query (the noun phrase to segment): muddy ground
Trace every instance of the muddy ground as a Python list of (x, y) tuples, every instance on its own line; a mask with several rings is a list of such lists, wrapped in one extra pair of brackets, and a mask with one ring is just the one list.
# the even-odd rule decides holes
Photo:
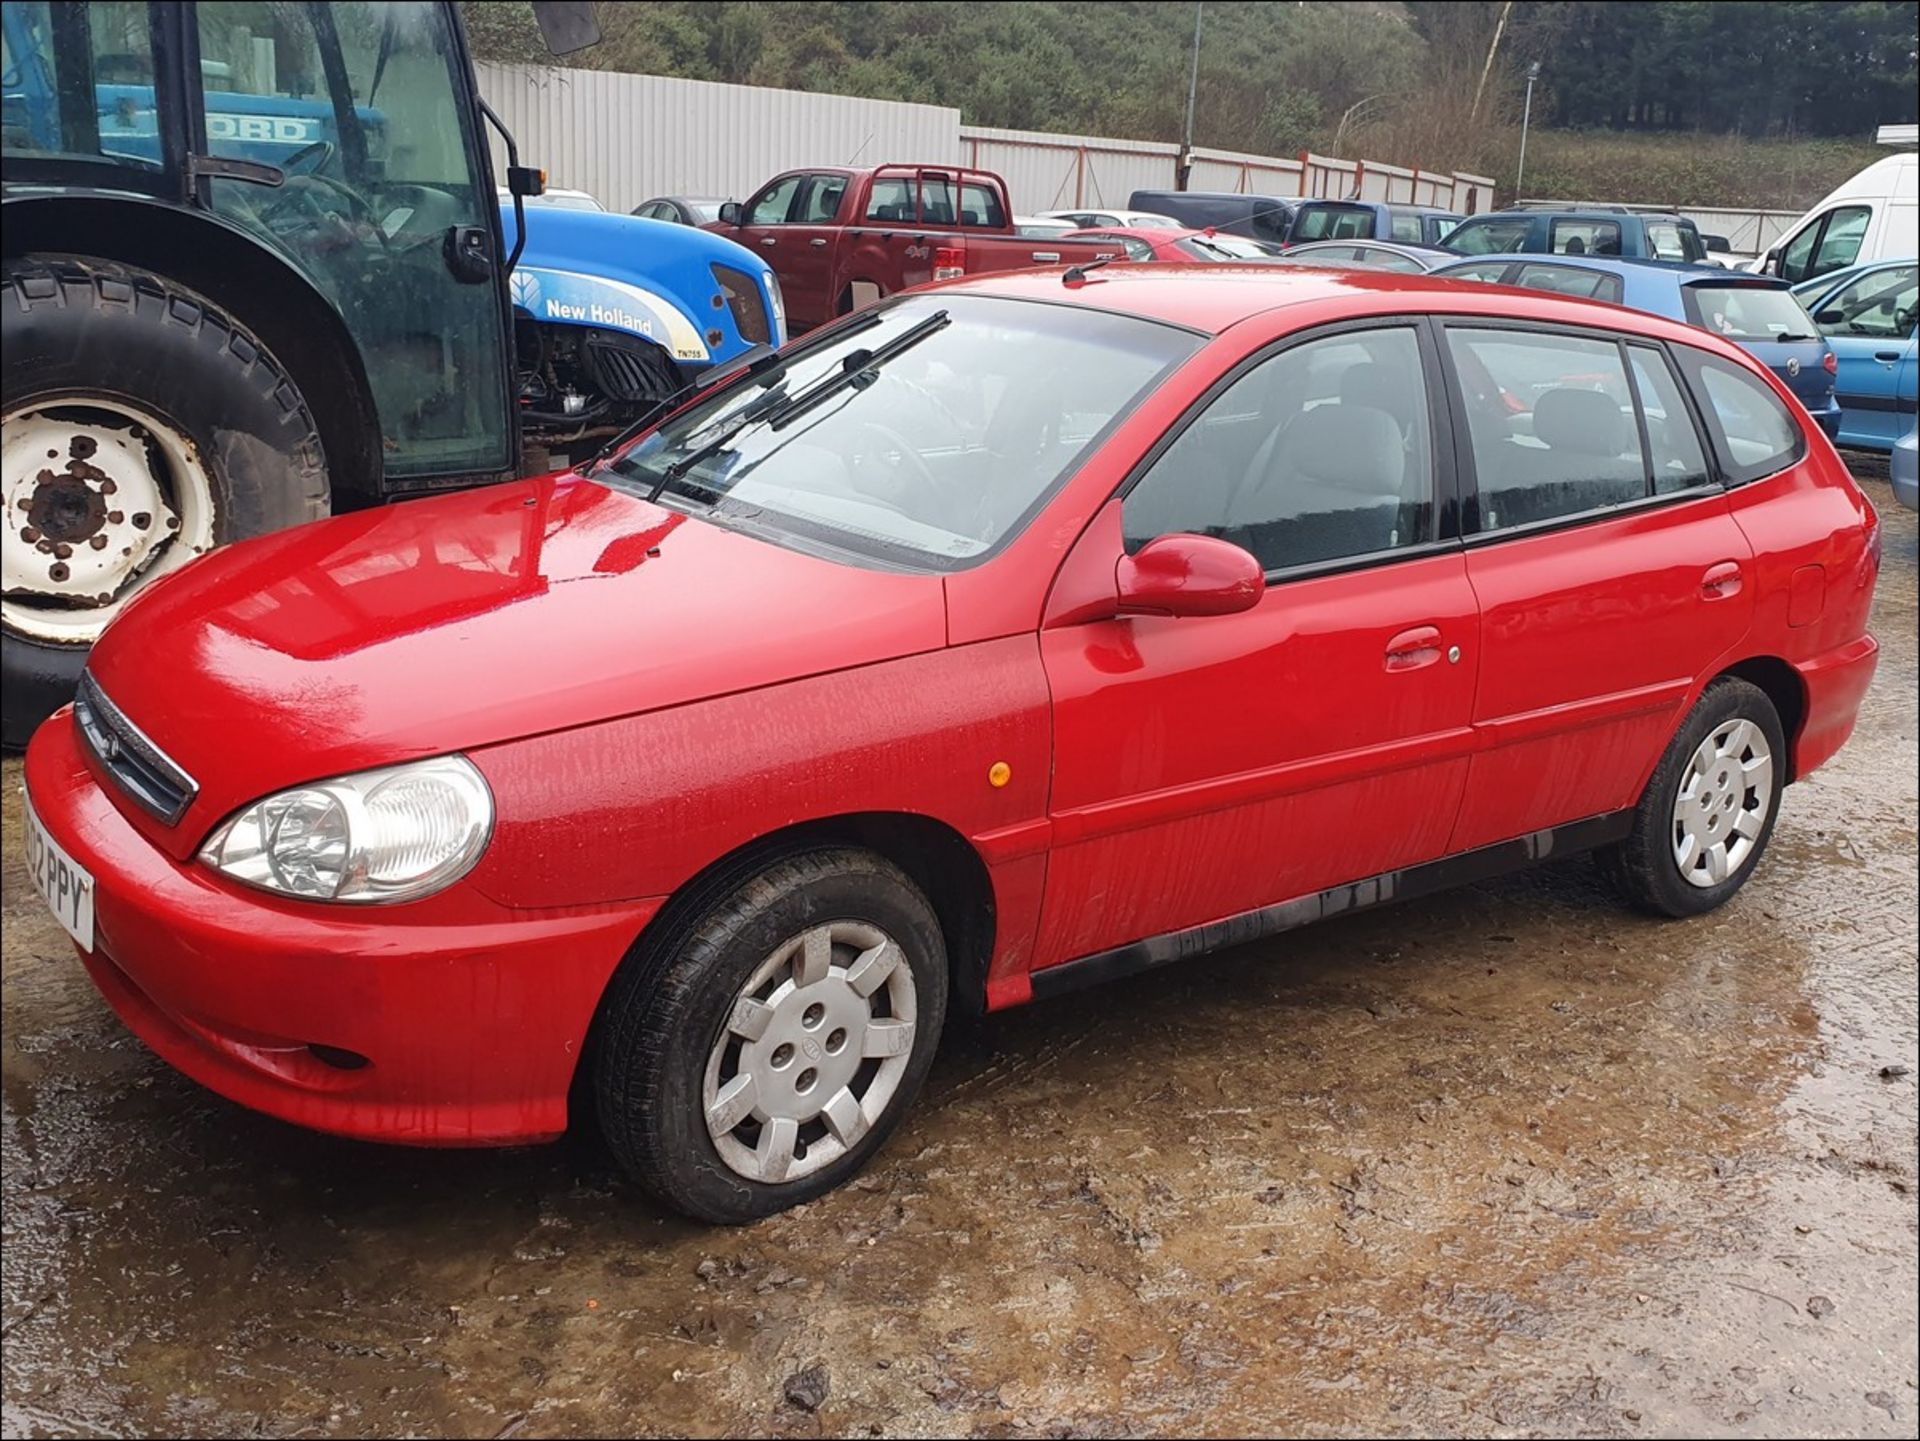
[(272, 1436), (916, 1433), (941, 1436), (1184, 1434), (1916, 1434), (1916, 1084), (1916, 921), (1916, 526), (1873, 482), (1889, 532), (1876, 618), (1884, 660), (1858, 734), (1836, 763), (1789, 793), (1770, 856), (1734, 904), (1695, 923), (1653, 923), (1618, 909), (1583, 860), (1304, 932), (1012, 1015), (948, 1039), (920, 1106), (864, 1180), (807, 1208), (741, 1231), (707, 1231), (657, 1213), (584, 1144), (504, 1153), (417, 1153), (332, 1141), (247, 1114), (174, 1075), (127, 1035), (96, 996), (21, 875), (16, 762), (5, 767), (4, 1429), (10, 1436), (160, 1431)]

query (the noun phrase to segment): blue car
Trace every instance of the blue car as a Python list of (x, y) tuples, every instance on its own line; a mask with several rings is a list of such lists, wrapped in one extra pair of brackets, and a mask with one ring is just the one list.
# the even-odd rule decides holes
[(1711, 267), (1574, 255), (1509, 254), (1481, 256), (1436, 268), (1432, 276), (1502, 284), (1605, 301), (1671, 318), (1718, 334), (1749, 351), (1781, 379), (1831, 438), (1841, 431), (1843, 410), (1835, 397), (1838, 360), (1830, 346), (1784, 281)]
[(1885, 453), (1914, 428), (1916, 413), (1920, 411), (1920, 378), (1916, 361), (1917, 312), (1920, 308), (1920, 262), (1909, 259), (1876, 262), (1822, 275), (1793, 288), (1838, 358), (1837, 395), (1844, 415), (1836, 440), (1843, 445)]
[(1466, 219), (1436, 243), (1467, 256), (1528, 253), (1560, 256), (1650, 259), (1681, 263), (1702, 263), (1708, 260), (1706, 245), (1693, 222), (1681, 216), (1620, 210), (1528, 208), (1495, 212)]

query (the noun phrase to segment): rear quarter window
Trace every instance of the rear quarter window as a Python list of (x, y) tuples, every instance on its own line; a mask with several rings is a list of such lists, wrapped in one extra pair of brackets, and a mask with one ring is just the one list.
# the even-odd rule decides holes
[(1676, 347), (1728, 481), (1742, 484), (1769, 476), (1798, 462), (1806, 453), (1805, 435), (1795, 414), (1764, 380), (1735, 364), (1688, 348)]

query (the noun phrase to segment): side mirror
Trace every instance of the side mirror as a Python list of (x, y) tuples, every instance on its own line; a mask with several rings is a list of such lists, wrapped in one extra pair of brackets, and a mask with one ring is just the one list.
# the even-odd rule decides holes
[(729, 200), (720, 207), (718, 214), (718, 218), (721, 223), (732, 226), (739, 226), (742, 222), (742, 208), (739, 202)]
[(1177, 616), (1217, 616), (1247, 611), (1257, 604), (1266, 590), (1264, 571), (1255, 557), (1243, 548), (1221, 539), (1178, 532), (1153, 539), (1132, 556), (1121, 556), (1116, 572), (1119, 613)]
[(548, 50), (556, 56), (565, 56), (600, 43), (602, 36), (592, 0), (539, 0), (531, 6), (536, 23)]
[(1845, 312), (1837, 308), (1827, 308), (1816, 313), (1813, 317), (1817, 323), (1823, 327), (1840, 325), (1846, 320)]
[(1731, 252), (1732, 248), (1730, 239), (1724, 235), (1710, 234), (1703, 234), (1701, 237), (1703, 244), (1708, 251)]
[(1768, 250), (1760, 267), (1760, 273), (1778, 275), (1780, 271), (1781, 249), (1777, 246)]

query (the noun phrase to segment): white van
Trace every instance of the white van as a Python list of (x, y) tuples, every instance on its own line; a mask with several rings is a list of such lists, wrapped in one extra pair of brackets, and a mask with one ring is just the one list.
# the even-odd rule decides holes
[(1890, 155), (1866, 167), (1814, 206), (1751, 269), (1796, 283), (1837, 269), (1882, 259), (1911, 257), (1920, 252), (1920, 212), (1916, 184), (1920, 177), (1920, 153)]

